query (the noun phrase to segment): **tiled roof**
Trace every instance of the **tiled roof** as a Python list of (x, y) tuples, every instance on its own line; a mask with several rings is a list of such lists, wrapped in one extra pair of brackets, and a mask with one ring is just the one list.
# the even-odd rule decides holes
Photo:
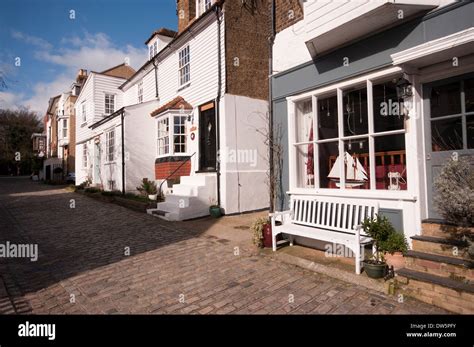
[(149, 44), (147, 43), (156, 35), (160, 35), (169, 37), (174, 38), (177, 34), (177, 32), (173, 30), (165, 28), (162, 28), (155, 30), (145, 42), (145, 44)]
[(108, 69), (101, 72), (99, 73), (104, 74), (110, 76), (122, 78), (127, 79), (134, 75), (136, 71), (128, 65), (124, 63)]
[(179, 109), (187, 110), (191, 110), (194, 108), (180, 96), (178, 96), (167, 103), (163, 105), (157, 109), (151, 112), (150, 115), (153, 116), (153, 117), (162, 113), (165, 111), (172, 109), (181, 110)]

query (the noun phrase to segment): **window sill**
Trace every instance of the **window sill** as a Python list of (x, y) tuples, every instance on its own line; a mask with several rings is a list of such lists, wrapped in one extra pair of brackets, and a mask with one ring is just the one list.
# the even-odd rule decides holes
[(82, 122), (80, 126), (83, 127), (87, 126), (87, 122), (83, 122), (83, 124)]
[(177, 92), (179, 92), (189, 87), (190, 87), (191, 83), (192, 82), (187, 82), (187, 83), (178, 88)]

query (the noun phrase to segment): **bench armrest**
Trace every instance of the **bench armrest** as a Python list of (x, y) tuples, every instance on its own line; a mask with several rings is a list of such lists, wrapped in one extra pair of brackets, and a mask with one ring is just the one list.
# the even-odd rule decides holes
[(290, 210), (286, 210), (288, 211), (278, 211), (269, 214), (271, 221), (272, 226), (274, 229), (277, 219), (279, 218), (283, 225), (290, 217), (291, 219), (292, 211)]

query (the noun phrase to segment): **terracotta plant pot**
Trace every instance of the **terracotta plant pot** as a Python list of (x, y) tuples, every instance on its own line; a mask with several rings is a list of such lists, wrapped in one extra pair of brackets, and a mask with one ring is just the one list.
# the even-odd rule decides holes
[(272, 230), (271, 225), (272, 224), (268, 223), (263, 226), (263, 243), (264, 247), (269, 248), (273, 247), (272, 246)]
[(388, 266), (393, 266), (393, 267), (395, 271), (400, 269), (404, 267), (405, 265), (405, 261), (402, 252), (395, 252), (393, 255), (387, 252), (384, 256), (386, 262)]

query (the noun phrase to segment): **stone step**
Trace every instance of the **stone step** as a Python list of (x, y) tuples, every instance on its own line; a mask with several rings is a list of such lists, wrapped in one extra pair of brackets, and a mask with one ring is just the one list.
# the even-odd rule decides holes
[(440, 255), (450, 257), (468, 259), (469, 261), (470, 257), (468, 251), (467, 243), (463, 241), (459, 240), (452, 240), (444, 238), (435, 237), (427, 236), (412, 236), (412, 249), (415, 251)]
[(451, 279), (426, 273), (403, 268), (397, 271), (397, 290), (399, 293), (413, 297), (419, 300), (445, 309), (456, 313), (469, 314), (474, 314), (474, 285), (464, 283)]
[(474, 281), (474, 262), (466, 259), (449, 257), (433, 254), (415, 251), (408, 251), (405, 255), (405, 260), (406, 268), (439, 276), (453, 279), (464, 282)]
[(425, 220), (422, 224), (422, 236), (428, 236), (442, 238), (450, 238), (461, 239), (462, 235), (466, 233), (474, 233), (474, 228), (466, 228), (454, 226), (445, 222), (437, 220)]

